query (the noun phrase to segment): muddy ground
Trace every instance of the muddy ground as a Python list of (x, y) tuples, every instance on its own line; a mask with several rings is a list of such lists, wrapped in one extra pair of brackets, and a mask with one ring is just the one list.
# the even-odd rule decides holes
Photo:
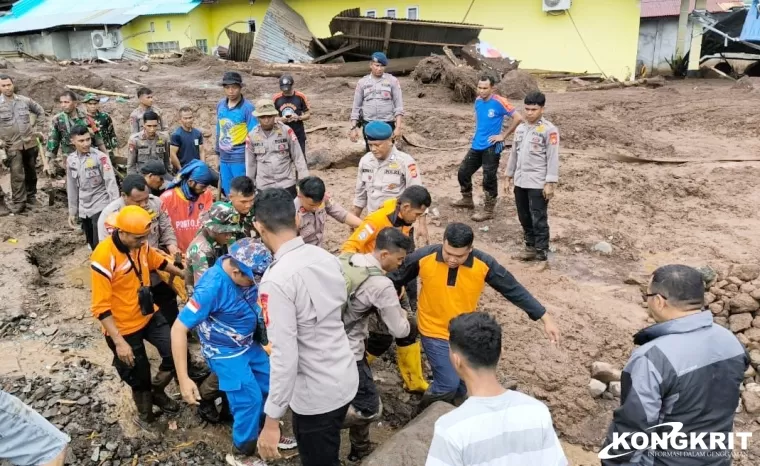
[[(509, 259), (521, 247), (521, 231), (511, 196), (501, 196), (495, 220), (477, 225), (477, 246), (497, 257), (555, 316), (565, 337), (559, 347), (550, 346), (540, 327), (490, 289), (481, 298), (481, 308), (496, 315), (504, 329), (503, 379), (547, 403), (573, 465), (599, 464), (593, 449), (600, 444), (618, 399), (593, 398), (587, 389), (592, 361), (606, 361), (622, 367), (633, 347), (631, 335), (648, 323), (638, 286), (623, 283), (629, 276), (647, 274), (660, 265), (677, 262), (696, 266), (752, 262), (760, 245), (757, 180), (760, 175), (760, 162), (730, 163), (709, 162), (711, 158), (757, 155), (760, 93), (721, 81), (672, 81), (662, 88), (564, 93), (564, 83), (540, 82), (549, 95), (545, 116), (561, 129), (560, 185), (549, 209), (553, 252), (547, 271)], [(88, 252), (83, 235), (65, 227), (65, 207), (39, 207), (23, 215), (0, 219), (2, 267), (0, 271), (0, 384), (27, 400), (60, 427), (73, 433), (75, 464), (221, 464), (230, 447), (228, 428), (203, 426), (187, 407), (160, 441), (147, 440), (130, 422), (134, 412), (128, 391), (110, 366), (111, 355), (89, 313)], [(19, 62), (10, 73), (17, 77), (20, 92), (38, 100), (47, 110), (54, 110), (56, 94), (68, 83), (134, 94), (137, 87), (112, 76), (141, 81), (154, 90), (156, 104), (175, 128), (179, 106), (189, 105), (197, 111), (197, 125), (211, 136), (215, 105), (222, 93), (217, 84), (224, 70), (243, 67), (247, 98), (267, 97), (277, 91), (277, 79), (250, 77), (243, 66), (203, 58), (200, 62), (154, 65), (146, 74), (130, 63), (81, 67)], [(467, 145), (473, 129), (472, 105), (452, 103), (450, 91), (437, 84), (425, 85), (403, 77), (407, 133), (416, 141), (441, 150), (406, 148), (416, 159), (439, 214), (431, 226), (432, 241), (439, 241), (448, 221), (469, 221), (469, 213), (447, 206), (459, 194), (455, 170), (467, 149), (446, 150)], [(351, 146), (346, 137), (355, 78), (331, 78), (295, 73), (295, 86), (310, 97), (313, 116), (307, 127), (330, 126), (308, 135), (310, 162)], [(375, 435), (380, 442), (406, 421), (416, 399), (400, 391), (394, 364), (386, 359), (375, 366), (389, 413)], [(334, 197), (347, 206), (352, 201), (356, 158), (347, 157), (314, 172), (325, 179)], [(121, 145), (126, 144), (128, 115), (137, 104), (135, 97), (124, 103), (111, 99), (102, 107), (113, 115)], [(611, 160), (609, 154), (688, 159), (686, 164), (630, 164)], [(326, 247), (336, 251), (349, 229), (330, 223)], [(754, 431), (760, 428), (747, 414), (737, 415), (737, 429)], [(611, 254), (600, 254), (592, 248), (602, 240), (611, 246)], [(478, 172), (475, 196), (482, 197)], [(8, 193), (7, 174), (1, 180)], [(757, 465), (757, 458), (743, 460)]]

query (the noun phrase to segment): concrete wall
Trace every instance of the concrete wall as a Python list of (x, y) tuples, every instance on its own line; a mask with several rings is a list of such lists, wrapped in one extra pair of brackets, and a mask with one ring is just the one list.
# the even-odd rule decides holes
[[(641, 20), (638, 43), (637, 63), (646, 67), (649, 73), (670, 75), (672, 73), (666, 59), (671, 61), (676, 52), (677, 44), (678, 17), (664, 17), (660, 18), (646, 18)], [(686, 51), (690, 50), (692, 29), (692, 22), (689, 21), (686, 39)]]
[[(23, 51), (32, 55), (40, 55), (53, 56), (59, 60), (77, 60), (92, 59), (98, 57), (98, 52), (92, 47), (91, 30), (61, 30), (63, 31), (48, 32), (24, 35), (6, 36), (0, 37), (0, 51), (17, 51), (19, 43)], [(123, 48), (100, 53), (104, 58), (120, 58)], [(121, 37), (121, 31), (117, 29), (109, 29), (109, 32), (116, 32), (117, 39)]]
[(53, 39), (55, 36), (60, 51), (60, 35), (56, 33), (51, 34), (46, 32), (26, 35), (10, 36), (0, 37), (0, 51), (15, 51), (20, 49), (25, 52), (33, 55), (42, 54), (51, 56), (55, 56), (54, 43)]
[(97, 57), (96, 50), (92, 47), (91, 30), (87, 30), (85, 31), (68, 31), (68, 41), (70, 48), (70, 55), (73, 60), (81, 60), (95, 58)]

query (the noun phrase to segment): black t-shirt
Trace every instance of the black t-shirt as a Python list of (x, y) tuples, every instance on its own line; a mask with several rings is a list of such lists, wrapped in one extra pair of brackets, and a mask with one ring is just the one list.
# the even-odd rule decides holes
[[(301, 115), (309, 110), (309, 103), (307, 97), (301, 92), (295, 91), (293, 96), (287, 96), (282, 93), (279, 93), (274, 96), (274, 104), (281, 116), (284, 116), (291, 111), (300, 116)], [(305, 131), (303, 121), (294, 121), (296, 122), (286, 123), (293, 129), (297, 136), (301, 137), (305, 136)]]

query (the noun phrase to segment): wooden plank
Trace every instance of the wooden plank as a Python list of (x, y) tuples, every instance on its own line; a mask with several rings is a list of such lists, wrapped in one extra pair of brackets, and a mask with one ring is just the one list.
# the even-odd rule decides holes
[(387, 21), (386, 23), (384, 39), (383, 48), (383, 53), (388, 54), (392, 25), (393, 25), (392, 21)]
[(312, 38), (319, 47), (325, 54), (329, 53), (329, 51), (325, 46), (317, 37), (312, 34)]
[[(493, 27), (478, 25), (470, 25), (458, 23), (444, 23), (428, 21), (421, 21), (399, 20), (397, 19), (392, 21), (397, 24), (408, 24), (420, 26), (445, 27), (449, 28), (466, 29), (497, 30), (503, 30), (503, 27)], [(342, 16), (334, 18), (342, 21), (359, 22), (382, 22), (389, 21), (386, 19), (371, 18), (361, 17), (344, 17)]]
[[(428, 42), (409, 40), (399, 39), (395, 39), (391, 38), (388, 42), (394, 43), (398, 43), (416, 45), (441, 46), (456, 47), (461, 48), (466, 46), (463, 44), (452, 44), (448, 43)], [(372, 37), (366, 36), (352, 35), (348, 35), (344, 34), (341, 36), (350, 39), (373, 41), (379, 42), (383, 42), (385, 40), (382, 38)]]
[(462, 66), (462, 64), (458, 58), (456, 57), (448, 46), (444, 46), (443, 51), (446, 56), (454, 65), (458, 67)]
[(359, 47), (358, 43), (347, 45), (339, 49), (334, 51), (318, 57), (313, 60), (312, 63), (317, 64), (328, 60), (335, 57), (343, 54), (348, 51), (352, 50)]
[(66, 87), (72, 90), (77, 90), (85, 92), (89, 92), (94, 93), (100, 95), (112, 96), (123, 97), (129, 99), (130, 95), (122, 93), (100, 90), (81, 86), (71, 85), (66, 85)]
[(138, 81), (133, 80), (112, 74), (111, 77), (113, 78), (118, 79), (137, 85), (145, 87), (147, 85)]

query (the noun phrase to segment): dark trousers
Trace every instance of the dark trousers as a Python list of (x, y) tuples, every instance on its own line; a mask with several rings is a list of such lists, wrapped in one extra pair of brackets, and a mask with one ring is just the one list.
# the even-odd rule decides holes
[(171, 287), (165, 282), (162, 281), (150, 287), (154, 302), (158, 307), (160, 312), (164, 317), (169, 325), (172, 326), (177, 317), (179, 312), (177, 301), (177, 295)]
[(24, 205), (29, 197), (36, 195), (37, 189), (37, 181), (36, 164), (39, 150), (35, 147), (30, 149), (9, 151), (7, 153), (10, 163), (10, 171), (12, 198), (13, 203), (19, 205)]
[(498, 195), (498, 171), (501, 154), (495, 152), (493, 145), (487, 149), (483, 150), (478, 150), (470, 149), (461, 163), (458, 172), (458, 180), (462, 194), (472, 194), (473, 188), (472, 181), (472, 177), (482, 166), (483, 170), (483, 191), (490, 197), (495, 199)]
[(300, 415), (293, 412), (292, 419), (293, 431), (298, 444), (299, 457), (303, 466), (341, 466), (340, 458), (341, 428), (347, 412), (349, 404), (330, 412), (316, 415)]
[(549, 246), (548, 201), (544, 198), (542, 189), (528, 189), (515, 187), (514, 192), (518, 217), (524, 232), (524, 239), (526, 246), (535, 248), (540, 251), (548, 252)]
[(93, 215), (93, 216), (81, 219), (81, 227), (86, 236), (86, 240), (92, 250), (94, 250), (99, 243), (98, 230), (98, 222), (100, 213)]
[(379, 409), (380, 398), (373, 377), (372, 372), (365, 358), (361, 361), (357, 361), (357, 365), (359, 376), (359, 384), (357, 393), (351, 404), (353, 405), (356, 410), (360, 411), (362, 415), (368, 417), (377, 413)]
[[(370, 150), (367, 137), (366, 134), (366, 125), (370, 122), (368, 121), (363, 121), (362, 124), (362, 133), (365, 143), (366, 151), (369, 152)], [(385, 123), (389, 124), (394, 131), (396, 126), (395, 121), (388, 121)]]
[(134, 354), (134, 366), (130, 367), (118, 358), (114, 342), (109, 336), (105, 337), (108, 345), (114, 355), (113, 364), (122, 380), (135, 391), (150, 391), (152, 387), (150, 363), (146, 351), (144, 341), (151, 343), (158, 351), (162, 359), (159, 369), (161, 371), (174, 371), (174, 364), (171, 351), (170, 334), (171, 327), (161, 313), (156, 313), (144, 328), (132, 334), (122, 336), (131, 347)]
[(304, 132), (297, 132), (295, 133), (297, 138), (303, 154), (305, 158), (306, 154), (306, 133)]

